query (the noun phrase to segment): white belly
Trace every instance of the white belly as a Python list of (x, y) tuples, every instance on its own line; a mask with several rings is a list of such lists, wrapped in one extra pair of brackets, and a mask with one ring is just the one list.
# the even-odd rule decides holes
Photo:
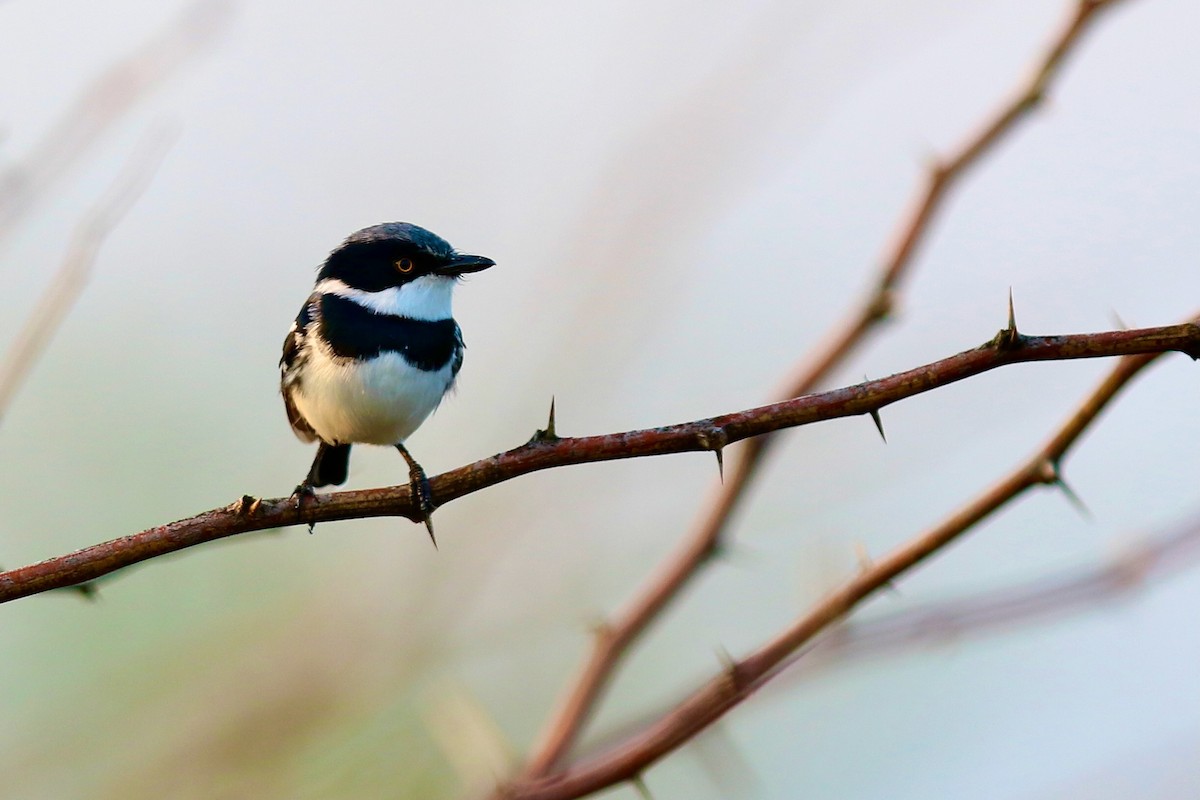
[(367, 362), (342, 361), (314, 348), (305, 369), (303, 381), (292, 394), (296, 407), (322, 440), (333, 443), (364, 443), (393, 446), (406, 440), (436, 408), (455, 379), (449, 364), (437, 371), (429, 372), (413, 368), (397, 353), (385, 353)]

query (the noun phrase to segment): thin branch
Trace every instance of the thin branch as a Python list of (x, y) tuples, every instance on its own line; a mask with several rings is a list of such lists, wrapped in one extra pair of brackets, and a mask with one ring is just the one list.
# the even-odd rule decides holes
[[(661, 717), (607, 751), (555, 773), (532, 779), (521, 779), (507, 786), (497, 796), (510, 800), (568, 800), (632, 779), (664, 756), (686, 743), (768, 682), (801, 654), (800, 650), (876, 592), (892, 585), (899, 578), (1017, 497), (1036, 486), (1062, 486), (1061, 462), (1071, 447), (1104, 408), (1133, 377), (1158, 357), (1154, 353), (1126, 356), (1041, 449), (1002, 480), (931, 529), (894, 550), (882, 559), (862, 565), (861, 571), (825, 597), (794, 624), (744, 659), (728, 663), (722, 672)], [(1000, 342), (1006, 330), (995, 341)]]
[(30, 315), (0, 364), (0, 420), (6, 415), (13, 396), (82, 292), (104, 240), (146, 189), (174, 140), (174, 132), (156, 128), (139, 146), (107, 192), (78, 224), (66, 255), (34, 310)]
[[(1006, 102), (981, 129), (953, 153), (932, 166), (910, 212), (902, 220), (886, 254), (875, 287), (812, 358), (804, 360), (777, 397), (786, 400), (812, 391), (852, 354), (874, 330), (894, 312), (898, 290), (948, 191), (962, 176), (1039, 105), (1067, 55), (1072, 51), (1099, 11), (1118, 4), (1121, 0), (1082, 0), (1074, 4), (1072, 15), (1010, 101)], [(626, 650), (702, 567), (715, 550), (773, 438), (765, 436), (749, 441), (731, 470), (722, 475), (722, 483), (692, 532), (635, 593), (629, 605), (599, 630), (588, 659), (552, 715), (523, 773), (527, 778), (545, 773), (568, 752)]]
[[(953, 643), (1048, 620), (1092, 612), (1105, 603), (1115, 603), (1195, 567), (1200, 557), (1200, 513), (1168, 530), (1139, 538), (1106, 562), (925, 603), (860, 622), (848, 621), (822, 633), (809, 647), (799, 649), (784, 662), (777, 677), (759, 691), (760, 696), (792, 691), (798, 683), (845, 664), (876, 659), (918, 648)], [(682, 700), (678, 699), (606, 734), (590, 747), (591, 754), (610, 751)]]
[[(539, 431), (527, 444), (432, 478), (432, 494), (436, 503), (443, 504), (523, 474), (566, 465), (685, 452), (710, 451), (744, 439), (823, 420), (871, 413), (885, 406), (1000, 367), (1016, 363), (1179, 351), (1200, 358), (1200, 323), (1184, 323), (1165, 327), (1057, 336), (1025, 336), (1007, 328), (979, 347), (902, 373), (840, 389), (716, 417), (663, 427), (589, 437), (561, 438)], [(0, 602), (92, 580), (126, 566), (181, 549), (244, 532), (298, 524), (391, 515), (420, 519), (407, 486), (328, 494), (306, 499), (300, 509), (294, 497), (260, 501), (248, 496), (226, 507), (0, 574)]]
[[(1144, 537), (1125, 548), (1106, 563), (925, 604), (860, 623), (849, 623), (820, 638), (801, 660), (794, 656), (788, 661), (802, 668), (795, 672), (800, 677), (849, 661), (879, 656), (918, 646), (958, 640), (1049, 618), (1093, 610), (1103, 603), (1116, 601), (1151, 584), (1193, 567), (1200, 556), (1200, 514), (1166, 532)], [(775, 681), (771, 687), (777, 690), (784, 681)]]

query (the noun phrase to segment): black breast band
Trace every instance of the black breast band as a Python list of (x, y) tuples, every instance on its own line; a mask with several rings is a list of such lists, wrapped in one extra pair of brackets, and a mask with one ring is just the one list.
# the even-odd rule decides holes
[(323, 294), (320, 301), (320, 323), (323, 336), (336, 356), (361, 359), (372, 358), (389, 351), (402, 354), (411, 365), (425, 371), (437, 371), (452, 360), (461, 361), (462, 342), (458, 326), (453, 319), (430, 321), (377, 313), (347, 298), (331, 294)]

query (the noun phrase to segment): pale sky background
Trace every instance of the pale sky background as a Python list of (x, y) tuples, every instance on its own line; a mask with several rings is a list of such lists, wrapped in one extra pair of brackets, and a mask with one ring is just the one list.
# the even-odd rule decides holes
[[(0, 245), (7, 313), (0, 316), (0, 342), (9, 342), (62, 257), (72, 230), (153, 125), (176, 125), (181, 134), (147, 192), (106, 243), (82, 297), (0, 425), (0, 565), (17, 566), (255, 495), (286, 495), (307, 470), (313, 453), (290, 435), (277, 392), (278, 349), (324, 255), (352, 230), (384, 220), (411, 220), (499, 263), (460, 287), (455, 308), (469, 348), (458, 391), (409, 443), (432, 474), (524, 442), (557, 397), (559, 433), (584, 435), (676, 422), (757, 405), (863, 290), (928, 156), (956, 144), (1010, 89), (1063, 18), (1066, 2), (704, 2), (301, 4), (264, 1), (233, 5), (220, 38), (113, 125)], [(495, 752), (523, 753), (585, 648), (588, 625), (620, 605), (687, 529), (717, 478), (711, 456), (689, 455), (570, 468), (531, 476), (459, 500), (438, 512), (439, 551), (407, 520), (367, 520), (235, 539), (140, 566), (103, 585), (98, 603), (58, 593), (0, 607), (0, 773), (12, 798), (458, 797), (492, 768)], [(839, 798), (1190, 798), (1200, 793), (1199, 568), (1086, 614), (848, 665), (767, 694), (730, 714), (714, 733), (646, 773), (655, 797)], [(840, 384), (890, 374), (981, 343), (1002, 326), (1010, 287), (1022, 330), (1049, 333), (1175, 322), (1200, 310), (1200, 126), (1195, 2), (1127, 0), (1085, 40), (1044, 112), (1005, 143), (953, 194), (906, 287), (898, 320), (835, 378)], [(714, 652), (747, 653), (855, 568), (855, 542), (879, 555), (938, 520), (1032, 452), (1109, 367), (1093, 362), (1011, 367), (885, 410), (886, 447), (866, 419), (838, 421), (789, 434), (737, 519), (735, 557), (707, 571), (635, 653), (592, 730), (600, 735), (693, 687), (720, 667)], [(1066, 474), (1095, 515), (1089, 522), (1052, 491), (1029, 496), (871, 604), (865, 616), (1109, 559), (1133, 538), (1198, 512), (1200, 371), (1174, 355), (1141, 378), (1073, 453)], [(94, 76), (169, 25), (181, 5), (8, 0), (0, 9), (0, 168), (21, 163)], [(353, 488), (403, 482), (407, 471), (393, 451), (358, 449), (350, 469)]]

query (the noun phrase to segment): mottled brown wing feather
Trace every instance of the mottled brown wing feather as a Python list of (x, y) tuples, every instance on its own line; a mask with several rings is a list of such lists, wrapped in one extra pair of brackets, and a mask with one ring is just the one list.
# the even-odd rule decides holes
[(298, 438), (305, 442), (313, 442), (318, 438), (315, 432), (300, 413), (291, 399), (291, 395), (290, 391), (285, 389), (283, 395), (287, 417), (293, 431)]
[(303, 351), (304, 340), (316, 309), (313, 302), (318, 297), (314, 294), (301, 310), (284, 342), (281, 359), (279, 364), (281, 372), (281, 390), (289, 423), (296, 436), (306, 442), (312, 442), (318, 438), (314, 430), (296, 407), (292, 397), (292, 392), (300, 383), (294, 372), (301, 364), (304, 358)]

